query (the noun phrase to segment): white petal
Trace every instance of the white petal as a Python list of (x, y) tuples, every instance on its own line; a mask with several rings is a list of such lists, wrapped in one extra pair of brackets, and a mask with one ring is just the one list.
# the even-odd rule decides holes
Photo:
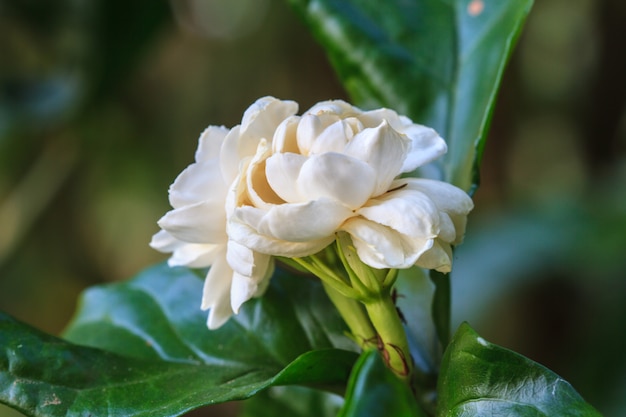
[(290, 153), (282, 153), (278, 154), (274, 154), (266, 160), (265, 170), (267, 181), (276, 194), (282, 199), (287, 202), (294, 203), (303, 201), (303, 197), (299, 193), (297, 181), (303, 164), (307, 161), (306, 157), (298, 154)]
[(420, 191), (425, 194), (435, 203), (439, 210), (452, 214), (461, 214), (466, 215), (471, 211), (474, 206), (472, 200), (466, 192), (455, 186), (445, 182), (434, 180), (418, 178), (406, 178), (395, 181), (391, 186), (392, 188), (403, 187), (403, 189)]
[(447, 146), (444, 140), (440, 137), (436, 131), (428, 127), (416, 124), (412, 124), (404, 129), (403, 132), (410, 140), (410, 148), (402, 168), (402, 172), (409, 172), (438, 158), (447, 152)]
[(209, 266), (215, 261), (216, 257), (223, 249), (223, 245), (207, 244), (192, 244), (183, 242), (170, 235), (170, 234), (163, 230), (153, 236), (150, 246), (162, 252), (172, 252), (172, 256), (168, 260), (168, 264), (172, 266), (205, 267)]
[(428, 269), (434, 269), (440, 272), (447, 273), (451, 272), (452, 258), (452, 251), (450, 245), (437, 239), (432, 247), (421, 255), (416, 261), (416, 265)]
[(375, 172), (370, 165), (357, 159), (338, 153), (326, 153), (310, 156), (303, 165), (298, 180), (299, 195), (306, 196), (309, 200), (325, 198), (339, 202), (348, 207), (355, 209), (363, 205), (372, 195), (377, 180)]
[(291, 242), (305, 242), (333, 236), (337, 229), (345, 220), (354, 214), (351, 209), (332, 199), (321, 198), (307, 203), (286, 204), (278, 205), (273, 207), (265, 213), (256, 227), (260, 234)]
[(233, 279), (231, 287), (231, 307), (236, 314), (243, 303), (254, 297), (261, 295), (267, 287), (273, 268), (273, 262), (271, 262), (271, 256), (257, 253), (255, 257), (257, 261), (254, 274), (250, 276), (240, 274), (236, 272), (233, 275)]
[(201, 268), (211, 266), (215, 261), (219, 254), (223, 249), (224, 245), (206, 244), (185, 244), (173, 252), (172, 256), (168, 259), (168, 265), (173, 266), (184, 266), (192, 268)]
[(170, 188), (169, 193), (169, 200), (172, 207), (177, 208), (198, 203), (202, 201), (208, 202), (212, 201), (215, 204), (222, 205), (226, 194), (227, 186), (223, 180), (219, 165), (218, 159), (211, 159), (207, 161), (190, 165), (178, 176)]
[(452, 239), (450, 235), (444, 235), (443, 229), (440, 237), (446, 241), (455, 244), (461, 243), (465, 232), (468, 213), (473, 209), (473, 203), (471, 198), (462, 190), (450, 184), (439, 181), (426, 179), (408, 178), (399, 180), (393, 183), (391, 187), (403, 187), (408, 190), (415, 190), (423, 193), (429, 197), (435, 204), (440, 211), (448, 214), (454, 226), (456, 236)]
[(219, 158), (221, 146), (222, 146), (224, 139), (229, 132), (229, 130), (223, 126), (208, 126), (202, 133), (199, 139), (199, 144), (195, 156), (195, 161), (200, 162)]
[[(300, 154), (309, 155), (310, 151), (314, 144), (316, 139), (326, 127), (320, 118), (315, 115), (310, 114), (306, 114), (302, 116), (297, 128), (297, 143)], [(333, 117), (333, 123), (339, 118)]]
[(304, 257), (318, 252), (333, 242), (335, 238), (334, 234), (320, 239), (303, 242), (292, 242), (278, 239), (274, 237), (261, 234), (258, 231), (253, 225), (259, 222), (259, 219), (263, 217), (263, 211), (250, 207), (243, 207), (236, 210), (234, 214), (231, 218), (228, 225), (228, 234), (231, 239), (258, 252), (270, 255), (292, 257)]
[(256, 151), (258, 140), (251, 140), (242, 144), (240, 140), (240, 126), (235, 126), (230, 131), (224, 140), (220, 152), (220, 169), (225, 183), (230, 184), (239, 175), (239, 171), (244, 158), (253, 156)]
[(339, 120), (327, 127), (316, 136), (308, 152), (309, 155), (320, 154), (327, 152), (342, 152), (353, 135), (353, 131), (348, 123), (344, 120)]
[(319, 102), (304, 113), (307, 114), (311, 114), (319, 116), (326, 114), (340, 115), (343, 118), (359, 115), (362, 113), (362, 110), (342, 100), (329, 100), (327, 101)]
[(298, 104), (293, 101), (284, 101), (271, 97), (264, 97), (259, 99), (248, 108), (244, 113), (242, 120), (240, 134), (247, 141), (248, 137), (258, 139), (264, 138), (269, 141), (273, 138), (276, 128), (287, 118), (295, 114), (298, 109)]
[(413, 265), (420, 255), (430, 248), (433, 244), (433, 239), (408, 237), (386, 226), (361, 218), (356, 217), (349, 220), (342, 225), (341, 230), (348, 232), (351, 236), (354, 245), (361, 260), (368, 265), (374, 268), (407, 268)]
[(209, 271), (205, 280), (201, 308), (204, 310), (210, 309), (207, 324), (210, 329), (215, 329), (224, 324), (233, 313), (230, 301), (230, 292), (233, 272), (228, 265), (225, 258), (225, 248), (220, 257), (214, 264)]
[(372, 167), (376, 174), (376, 185), (372, 195), (377, 196), (387, 191), (392, 181), (401, 173), (401, 169), (409, 148), (409, 141), (389, 126), (390, 125), (384, 120), (378, 127), (365, 129), (354, 137), (345, 149), (345, 153), (367, 163)]
[(247, 167), (245, 179), (247, 188), (246, 187), (247, 196), (255, 207), (268, 208), (274, 204), (280, 204), (284, 202), (276, 193), (269, 184), (266, 174), (266, 160), (271, 154), (271, 149), (266, 140), (262, 139), (259, 144), (256, 154)]
[(222, 209), (216, 212), (213, 205), (205, 202), (199, 203), (172, 210), (165, 214), (158, 222), (159, 226), (176, 238), (182, 241), (192, 243), (226, 243), (226, 221), (225, 210)]
[(378, 198), (370, 200), (367, 205), (356, 211), (358, 214), (370, 220), (392, 228), (405, 235), (415, 238), (433, 238), (437, 236), (439, 232), (439, 211), (433, 202), (424, 194), (418, 191), (401, 189), (386, 193)]
[(167, 253), (172, 252), (185, 244), (174, 237), (170, 234), (164, 230), (161, 230), (153, 236), (149, 245), (153, 248), (161, 252)]
[(300, 116), (291, 116), (284, 120), (276, 129), (272, 142), (272, 149), (273, 153), (281, 153), (286, 152), (295, 153), (299, 153), (299, 151), (296, 132), (300, 122)]

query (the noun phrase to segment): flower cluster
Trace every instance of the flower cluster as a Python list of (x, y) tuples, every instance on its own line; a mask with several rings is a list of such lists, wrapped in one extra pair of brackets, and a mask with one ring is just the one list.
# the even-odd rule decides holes
[(415, 265), (444, 272), (451, 271), (451, 245), (459, 244), (464, 234), (466, 217), (474, 205), (466, 193), (447, 183), (427, 179), (399, 177), (437, 158), (446, 152), (446, 143), (436, 132), (388, 109), (363, 111), (342, 101), (328, 101), (317, 104), (298, 117), (296, 103), (265, 96), (245, 111), (241, 124), (229, 130), (223, 127), (210, 127), (201, 135), (194, 163), (182, 172), (170, 188), (170, 202), (173, 208), (158, 222), (162, 230), (154, 236), (151, 245), (160, 251), (172, 253), (169, 264), (196, 267), (211, 266), (205, 282), (202, 309), (210, 309), (208, 324), (210, 328), (220, 327), (247, 300), (262, 293), (273, 271), (273, 256), (297, 258), (315, 254), (334, 241), (338, 232), (348, 233), (362, 262), (374, 268), (407, 268)]

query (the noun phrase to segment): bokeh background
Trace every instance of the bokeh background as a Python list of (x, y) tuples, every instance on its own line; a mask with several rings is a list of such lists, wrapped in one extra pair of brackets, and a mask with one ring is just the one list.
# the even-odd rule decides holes
[[(91, 0), (0, 0), (0, 309), (47, 332), (59, 333), (71, 317), (81, 290), (91, 285), (125, 279), (147, 266), (166, 258), (147, 246), (159, 217), (168, 210), (167, 189), (178, 173), (192, 161), (199, 134), (208, 124), (234, 126), (254, 99), (266, 95), (299, 101), (302, 111), (321, 99), (347, 98), (322, 52), (284, 0)], [(506, 73), (483, 160), (482, 181), (464, 244), (457, 248), (453, 295), (455, 324), (466, 319), (489, 341), (509, 347), (551, 368), (573, 384), (583, 396), (607, 416), (622, 416), (626, 407), (626, 81), (626, 3), (621, 0), (537, 0)], [(230, 406), (192, 412), (196, 415), (229, 415)], [(0, 406), (0, 417), (21, 415)]]

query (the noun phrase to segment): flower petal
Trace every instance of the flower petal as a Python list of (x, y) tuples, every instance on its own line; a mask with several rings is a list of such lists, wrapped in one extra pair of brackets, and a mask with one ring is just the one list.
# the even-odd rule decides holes
[(256, 227), (264, 217), (265, 211), (251, 207), (243, 207), (236, 209), (228, 224), (228, 233), (230, 238), (235, 241), (258, 252), (270, 255), (292, 257), (301, 257), (311, 255), (320, 251), (333, 242), (335, 238), (334, 234), (319, 239), (300, 242), (288, 241), (283, 240), (260, 233)]
[(227, 186), (224, 182), (220, 170), (219, 164), (217, 159), (210, 159), (210, 160), (189, 165), (186, 169), (181, 172), (170, 188), (169, 193), (169, 200), (172, 207), (177, 208), (198, 203), (202, 201), (209, 202), (213, 202), (217, 207), (222, 206), (226, 194)]
[(425, 194), (435, 203), (439, 210), (452, 214), (461, 214), (466, 215), (471, 211), (474, 206), (472, 199), (466, 192), (455, 186), (445, 182), (435, 180), (419, 178), (404, 178), (396, 181), (390, 186), (393, 188), (402, 187), (407, 190), (414, 190), (419, 191)]
[(225, 254), (226, 247), (211, 268), (208, 273), (204, 283), (202, 302), (201, 306), (202, 310), (210, 309), (207, 323), (208, 329), (215, 329), (224, 324), (233, 313), (230, 301), (230, 292), (233, 272), (226, 261)]
[(435, 238), (439, 232), (439, 212), (435, 204), (423, 193), (412, 190), (401, 189), (386, 193), (378, 198), (370, 200), (367, 205), (359, 209), (356, 213), (371, 221), (390, 227), (405, 235), (415, 238)]
[(421, 237), (413, 238), (402, 234), (388, 227), (359, 217), (348, 219), (342, 226), (341, 230), (349, 232), (360, 259), (366, 264), (374, 268), (407, 268), (413, 265), (422, 253), (432, 247), (434, 239)]
[(455, 232), (455, 238), (451, 239), (447, 234), (445, 238), (442, 229), (441, 238), (455, 245), (462, 242), (466, 228), (467, 216), (474, 206), (472, 199), (462, 190), (450, 184), (436, 180), (412, 178), (406, 178), (394, 182), (391, 187), (403, 187), (408, 190), (413, 190), (421, 192), (428, 196), (435, 204), (440, 211), (448, 214), (454, 226)]
[(312, 145), (308, 151), (308, 155), (322, 154), (328, 152), (343, 152), (346, 145), (354, 135), (353, 129), (351, 127), (343, 118), (333, 123), (317, 134), (313, 141)]
[(268, 208), (276, 204), (280, 204), (284, 202), (276, 193), (269, 184), (266, 174), (266, 160), (271, 154), (271, 148), (265, 139), (262, 139), (259, 144), (256, 155), (252, 159), (247, 167), (245, 176), (247, 196), (255, 207)]
[(377, 196), (387, 191), (390, 184), (401, 172), (403, 162), (406, 157), (409, 147), (409, 140), (397, 132), (384, 120), (380, 125), (375, 128), (368, 128), (362, 131), (354, 137), (352, 141), (346, 146), (345, 153), (369, 164), (373, 169), (376, 174), (376, 185), (372, 195)]
[(301, 119), (299, 116), (291, 116), (284, 120), (277, 128), (272, 141), (272, 149), (273, 153), (287, 152), (294, 153), (299, 153), (296, 133)]
[(199, 143), (195, 155), (195, 161), (199, 162), (211, 160), (220, 156), (220, 150), (225, 138), (229, 132), (229, 130), (223, 126), (208, 126), (202, 133), (199, 139)]
[(371, 196), (377, 180), (375, 171), (367, 163), (346, 155), (333, 152), (310, 156), (303, 165), (298, 178), (298, 185), (299, 195), (304, 196), (310, 200), (323, 199), (335, 200), (352, 209), (362, 206)]
[(416, 262), (416, 265), (422, 267), (422, 268), (433, 269), (443, 273), (448, 273), (451, 271), (452, 259), (452, 251), (450, 245), (438, 239), (436, 239), (432, 248), (423, 253)]
[(290, 203), (303, 202), (303, 199), (299, 193), (297, 180), (300, 174), (302, 167), (307, 160), (305, 156), (293, 153), (278, 153), (271, 156), (266, 160), (265, 171), (267, 181), (276, 194), (285, 201)]
[(255, 273), (252, 275), (245, 275), (234, 272), (231, 288), (231, 307), (234, 312), (238, 314), (241, 305), (250, 299), (261, 295), (266, 289), (274, 267), (271, 256), (258, 253), (254, 253), (257, 261), (255, 265)]
[(214, 243), (212, 244), (225, 243), (227, 242), (225, 227), (226, 222), (225, 211), (223, 208), (217, 212), (214, 209), (214, 205), (206, 202), (201, 202), (196, 204), (185, 206), (168, 212), (158, 221), (158, 225), (179, 240), (190, 243)]
[(274, 135), (276, 129), (284, 120), (290, 116), (295, 115), (298, 110), (298, 105), (295, 101), (281, 100), (267, 96), (259, 99), (248, 108), (244, 113), (241, 125), (241, 136), (245, 138), (244, 142), (247, 142), (249, 138), (258, 140), (264, 138), (269, 141)]
[[(337, 201), (325, 198), (306, 202), (307, 203), (285, 204), (274, 206), (263, 214), (254, 227), (260, 234), (291, 242), (305, 242), (333, 236), (338, 227), (348, 218), (353, 215), (352, 210)], [(238, 210), (247, 210), (247, 206)]]
[(402, 172), (409, 172), (438, 158), (447, 152), (447, 146), (443, 138), (440, 137), (436, 131), (428, 127), (416, 124), (411, 125), (400, 131), (408, 136), (410, 140), (410, 148), (402, 167)]

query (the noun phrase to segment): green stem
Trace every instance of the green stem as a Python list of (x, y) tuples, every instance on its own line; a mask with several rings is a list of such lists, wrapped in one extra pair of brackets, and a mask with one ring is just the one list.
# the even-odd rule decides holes
[(405, 331), (393, 300), (389, 291), (383, 291), (377, 299), (365, 301), (365, 307), (370, 319), (379, 336), (379, 343), (378, 348), (389, 368), (397, 375), (406, 382), (410, 383), (413, 370), (413, 362), (411, 356)]
[(346, 297), (336, 290), (324, 280), (322, 280), (323, 287), (331, 300), (348, 326), (356, 343), (363, 349), (375, 349), (377, 346), (377, 334), (362, 304), (358, 301)]

